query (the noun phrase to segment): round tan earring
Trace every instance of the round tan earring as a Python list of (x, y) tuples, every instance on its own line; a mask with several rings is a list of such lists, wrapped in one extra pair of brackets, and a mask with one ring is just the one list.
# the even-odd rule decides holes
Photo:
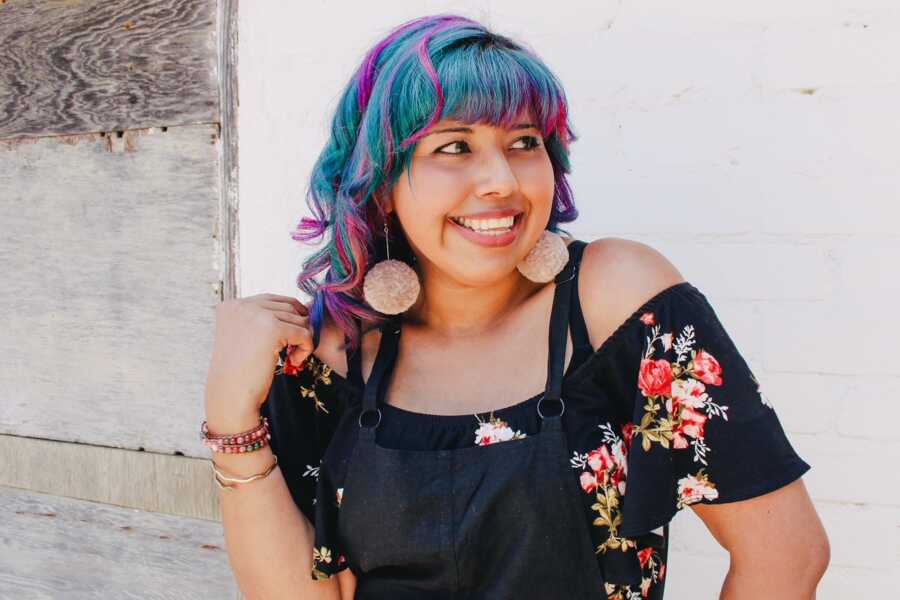
[(562, 237), (548, 230), (544, 230), (536, 245), (517, 266), (520, 273), (531, 281), (542, 283), (552, 281), (568, 262), (569, 254), (567, 246)]
[(405, 262), (390, 258), (388, 225), (385, 219), (384, 229), (386, 248), (386, 259), (378, 262), (365, 274), (363, 285), (363, 294), (366, 301), (373, 309), (384, 314), (398, 314), (407, 310), (415, 303), (420, 292), (420, 283), (417, 273)]

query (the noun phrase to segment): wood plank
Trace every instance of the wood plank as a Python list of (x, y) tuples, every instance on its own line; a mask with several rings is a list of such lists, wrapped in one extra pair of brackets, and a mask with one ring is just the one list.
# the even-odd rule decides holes
[(238, 82), (238, 0), (220, 0), (219, 5), (219, 74), (222, 148), (221, 169), (222, 177), (221, 192), (219, 240), (223, 249), (220, 253), (224, 256), (222, 278), (223, 284), (222, 299), (231, 299), (239, 296), (237, 269), (239, 230), (239, 160), (238, 101), (239, 95)]
[(220, 298), (222, 253), (215, 241), (219, 201), (219, 141), (217, 124), (128, 131), (120, 137), (95, 134), (0, 141), (0, 219), (5, 233), (0, 239), (0, 270), (5, 276), (0, 299), (0, 433), (203, 457), (209, 455), (197, 436), (203, 415), (203, 391), (213, 333), (214, 309)]
[(228, 561), (221, 523), (169, 516), (42, 494), (0, 486), (0, 598), (60, 599), (73, 600), (104, 598), (178, 599), (189, 598), (237, 598), (237, 588)]
[(49, 2), (45, 0), (18, 0), (0, 5), (0, 138), (107, 131), (220, 121), (218, 117), (217, 46), (217, 4), (215, 0), (83, 0), (76, 2)]
[(213, 481), (209, 460), (56, 441), (0, 435), (0, 485), (155, 512), (200, 519), (220, 521), (219, 492)]

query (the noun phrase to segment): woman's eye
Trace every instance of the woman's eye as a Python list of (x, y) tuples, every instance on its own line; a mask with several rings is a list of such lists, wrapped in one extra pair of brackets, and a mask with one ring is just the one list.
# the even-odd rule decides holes
[(464, 152), (444, 152), (443, 149), (453, 147), (459, 145), (468, 148), (468, 145), (464, 142), (460, 141), (456, 141), (438, 148), (435, 152), (441, 154), (461, 154)]
[(540, 147), (540, 143), (537, 137), (533, 136), (525, 136), (518, 139), (516, 143), (523, 141), (529, 142), (525, 149), (528, 150), (533, 150)]
[[(540, 147), (540, 143), (537, 137), (533, 136), (525, 136), (519, 139), (513, 144), (518, 144), (521, 142), (527, 142), (525, 148), (516, 148), (514, 149), (534, 150)], [(467, 151), (451, 152), (442, 151), (445, 149), (457, 146), (467, 149), (469, 148), (467, 143), (463, 141), (456, 141), (440, 147), (434, 151), (439, 154), (463, 154)]]

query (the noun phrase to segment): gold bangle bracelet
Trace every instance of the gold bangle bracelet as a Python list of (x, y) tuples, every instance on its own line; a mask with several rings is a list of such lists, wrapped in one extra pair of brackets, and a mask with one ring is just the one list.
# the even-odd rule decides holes
[[(277, 455), (273, 455), (274, 461), (264, 472), (255, 474), (245, 478), (233, 478), (219, 471), (214, 462), (210, 459), (210, 464), (214, 474), (214, 479), (220, 489), (231, 491), (239, 484), (249, 483), (267, 477), (274, 469), (278, 463), (278, 459)], [(233, 483), (231, 485), (225, 484), (222, 480)]]

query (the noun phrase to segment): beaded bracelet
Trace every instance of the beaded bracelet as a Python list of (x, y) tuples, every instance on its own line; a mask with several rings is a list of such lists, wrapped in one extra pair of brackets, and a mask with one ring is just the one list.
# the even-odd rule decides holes
[(203, 421), (201, 427), (201, 439), (204, 445), (214, 452), (230, 454), (256, 451), (266, 446), (271, 438), (267, 418), (260, 416), (259, 425), (255, 428), (242, 433), (225, 435), (210, 435), (208, 428), (207, 421)]

